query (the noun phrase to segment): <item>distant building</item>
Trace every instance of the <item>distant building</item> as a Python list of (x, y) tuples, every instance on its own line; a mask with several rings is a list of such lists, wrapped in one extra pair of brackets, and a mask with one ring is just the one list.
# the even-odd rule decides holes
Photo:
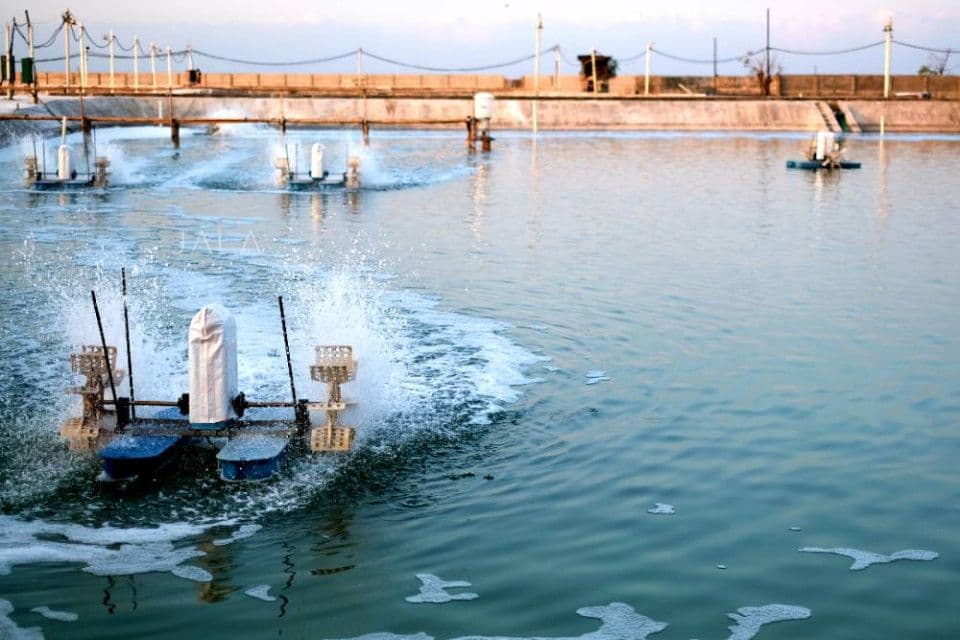
[(589, 54), (577, 56), (581, 69), (580, 77), (582, 90), (589, 92), (594, 92), (593, 81), (594, 74), (593, 65), (593, 60), (596, 59), (596, 75), (598, 86), (598, 92), (605, 93), (609, 91), (609, 79), (615, 77), (617, 72), (617, 61), (610, 56), (598, 54)]

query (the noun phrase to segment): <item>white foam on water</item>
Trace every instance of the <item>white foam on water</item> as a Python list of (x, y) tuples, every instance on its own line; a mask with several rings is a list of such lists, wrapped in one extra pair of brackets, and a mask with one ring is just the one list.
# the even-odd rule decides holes
[(181, 565), (172, 567), (171, 573), (178, 577), (189, 580), (203, 583), (212, 581), (213, 577), (210, 573), (203, 569), (192, 565)]
[[(585, 607), (577, 610), (578, 614), (585, 617), (601, 619), (602, 623), (597, 630), (574, 637), (521, 637), (499, 636), (464, 636), (450, 640), (645, 640), (649, 637), (660, 632), (667, 627), (668, 623), (657, 621), (638, 613), (630, 606), (624, 603), (613, 602), (605, 606)], [(423, 633), (404, 635), (385, 632), (378, 632), (355, 637), (348, 640), (434, 640), (433, 636)]]
[(7, 600), (0, 598), (0, 637), (4, 640), (43, 640), (44, 636), (41, 629), (38, 627), (20, 628), (9, 616), (15, 610), (12, 604)]
[(73, 612), (54, 610), (46, 606), (39, 606), (31, 609), (31, 611), (39, 614), (48, 619), (64, 622), (74, 622), (79, 619), (79, 615)]
[(472, 600), (478, 598), (478, 594), (469, 592), (462, 592), (454, 594), (449, 593), (445, 590), (452, 588), (463, 588), (472, 586), (470, 582), (461, 580), (447, 581), (431, 574), (421, 573), (416, 576), (421, 582), (420, 593), (404, 598), (409, 603), (444, 603), (456, 600)]
[(927, 550), (909, 549), (894, 552), (888, 555), (851, 548), (835, 548), (803, 547), (798, 551), (809, 553), (823, 553), (841, 555), (853, 559), (850, 570), (856, 571), (865, 569), (874, 564), (885, 564), (900, 560), (932, 561), (940, 557), (937, 552)]
[(265, 585), (259, 585), (249, 588), (244, 591), (244, 595), (267, 602), (272, 602), (278, 599), (274, 596), (269, 595), (270, 585), (263, 584)]
[(606, 376), (606, 372), (602, 370), (591, 370), (585, 373), (585, 377), (589, 379), (590, 378), (602, 378)]
[(231, 524), (226, 522), (197, 525), (184, 523), (168, 524), (147, 528), (86, 527), (81, 525), (45, 522), (40, 520), (28, 521), (8, 516), (0, 516), (0, 575), (9, 574), (14, 566), (53, 562), (64, 562), (84, 564), (83, 570), (94, 575), (112, 576), (159, 572), (167, 572), (190, 580), (210, 581), (210, 574), (196, 567), (180, 565), (187, 560), (206, 554), (195, 546), (175, 547), (174, 542), (201, 534), (211, 527)]
[(748, 640), (756, 636), (763, 625), (784, 621), (808, 619), (811, 615), (811, 611), (803, 606), (777, 604), (771, 604), (757, 607), (740, 607), (736, 613), (729, 613), (728, 617), (737, 623), (728, 627), (731, 632), (728, 640)]
[(252, 536), (257, 532), (262, 529), (262, 526), (258, 524), (244, 524), (228, 538), (220, 539), (215, 539), (212, 543), (216, 546), (223, 546), (231, 544), (234, 542), (248, 538)]
[(674, 505), (663, 503), (657, 503), (646, 512), (650, 514), (661, 515), (670, 515), (675, 514), (675, 509)]

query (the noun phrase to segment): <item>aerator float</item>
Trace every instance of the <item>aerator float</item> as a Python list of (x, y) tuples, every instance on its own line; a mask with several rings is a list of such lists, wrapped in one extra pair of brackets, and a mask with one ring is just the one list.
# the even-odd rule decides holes
[(820, 170), (857, 169), (861, 168), (861, 163), (844, 159), (845, 147), (842, 136), (836, 136), (833, 132), (820, 131), (810, 144), (803, 160), (787, 160), (786, 165), (787, 169)]
[[(237, 389), (237, 356), (236, 323), (224, 306), (213, 304), (201, 308), (192, 319), (188, 330), (189, 391), (175, 400), (148, 400), (135, 398), (132, 372), (127, 305), (124, 300), (124, 321), (127, 349), (127, 372), (117, 367), (117, 347), (106, 344), (95, 292), (90, 291), (100, 336), (100, 346), (88, 345), (70, 357), (72, 371), (86, 377), (83, 385), (69, 390), (82, 398), (82, 416), (69, 419), (60, 430), (72, 450), (96, 451), (102, 462), (101, 480), (127, 480), (151, 475), (184, 445), (212, 443), (220, 448), (217, 457), (221, 477), (226, 480), (262, 480), (277, 472), (287, 455), (299, 449), (322, 454), (350, 451), (355, 438), (355, 428), (341, 424), (340, 414), (355, 403), (343, 399), (340, 386), (356, 378), (357, 362), (349, 345), (316, 346), (316, 362), (309, 368), (311, 379), (327, 385), (327, 400), (315, 401), (298, 398), (295, 386), (282, 296), (278, 300), (291, 394), (291, 400), (252, 401)], [(117, 389), (126, 372), (129, 381), (130, 397), (118, 396)], [(325, 425), (313, 426), (313, 414), (325, 415)]]
[(27, 186), (39, 191), (72, 191), (107, 186), (110, 162), (108, 158), (96, 155), (95, 137), (93, 143), (94, 168), (90, 169), (89, 141), (85, 131), (83, 150), (86, 172), (78, 172), (73, 163), (71, 148), (66, 142), (67, 122), (65, 118), (62, 122), (61, 141), (57, 153), (57, 168), (49, 172), (46, 167), (46, 145), (42, 144), (41, 162), (38, 162), (36, 143), (34, 139), (34, 154), (25, 158), (24, 165), (24, 181)]
[(275, 166), (278, 172), (278, 180), (281, 186), (292, 191), (320, 191), (339, 188), (351, 190), (359, 189), (360, 172), (360, 157), (347, 155), (346, 164), (346, 170), (342, 173), (332, 175), (324, 167), (324, 145), (315, 142), (311, 147), (309, 168), (307, 172), (298, 171), (300, 161), (299, 144), (295, 148), (292, 166), (288, 146), (284, 143), (284, 155), (276, 160)]

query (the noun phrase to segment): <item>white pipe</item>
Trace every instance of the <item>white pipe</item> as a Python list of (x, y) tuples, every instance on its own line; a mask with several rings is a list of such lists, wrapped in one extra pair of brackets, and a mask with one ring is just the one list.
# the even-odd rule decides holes
[(884, 27), (885, 39), (884, 77), (884, 99), (889, 98), (891, 83), (890, 70), (891, 72), (891, 51), (893, 27), (893, 20), (891, 16)]

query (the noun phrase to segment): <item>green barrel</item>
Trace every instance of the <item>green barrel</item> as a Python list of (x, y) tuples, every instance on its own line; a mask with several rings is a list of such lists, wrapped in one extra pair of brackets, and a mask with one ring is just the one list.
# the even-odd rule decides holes
[(29, 85), (34, 84), (36, 80), (34, 70), (34, 60), (30, 57), (21, 58), (21, 82), (25, 85)]

